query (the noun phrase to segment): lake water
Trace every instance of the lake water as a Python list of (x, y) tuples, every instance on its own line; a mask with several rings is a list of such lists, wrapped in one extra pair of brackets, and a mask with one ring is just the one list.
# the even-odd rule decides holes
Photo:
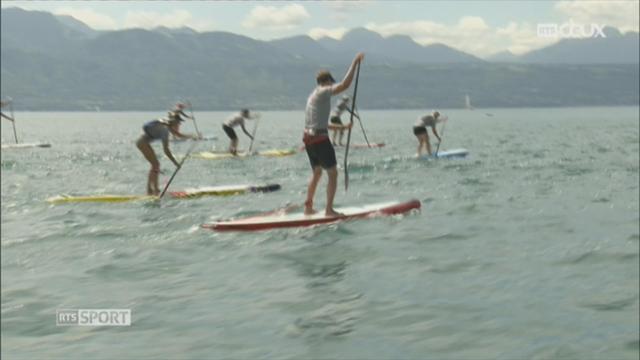
[[(171, 185), (172, 189), (245, 183), (279, 183), (281, 192), (180, 201), (50, 205), (44, 199), (57, 194), (143, 194), (148, 166), (133, 144), (143, 122), (165, 113), (16, 113), (19, 138), (26, 142), (51, 142), (50, 149), (3, 149), (1, 167), (2, 359), (194, 359), (198, 358), (449, 359), (639, 359), (639, 114), (638, 107), (603, 108), (450, 110), (441, 149), (467, 148), (470, 152), (466, 159), (427, 161), (413, 159), (416, 143), (411, 127), (421, 111), (361, 111), (369, 140), (388, 144), (380, 149), (351, 149), (349, 156), (350, 188), (346, 193), (341, 168), (336, 206), (416, 198), (422, 201), (422, 212), (393, 217), (372, 219), (311, 228), (248, 233), (216, 233), (199, 227), (210, 220), (251, 214), (303, 201), (310, 170), (305, 153), (279, 158), (254, 157), (242, 160), (188, 160)], [(300, 146), (303, 113), (299, 112), (262, 112), (255, 148), (259, 150)], [(132, 309), (131, 327), (96, 327), (56, 326), (56, 309)], [(196, 112), (200, 131), (219, 140), (199, 143), (197, 150), (224, 149), (228, 142), (219, 125), (230, 113)], [(155, 145), (165, 171), (161, 183), (169, 177), (174, 167)], [(10, 123), (2, 121), (2, 143), (14, 141)], [(315, 196), (318, 207), (324, 204), (326, 181), (324, 177)], [(359, 126), (355, 126), (352, 142), (364, 142)], [(171, 145), (177, 154), (185, 153), (189, 144)], [(240, 133), (240, 148), (248, 148), (248, 139)], [(340, 164), (345, 152), (337, 150)]]

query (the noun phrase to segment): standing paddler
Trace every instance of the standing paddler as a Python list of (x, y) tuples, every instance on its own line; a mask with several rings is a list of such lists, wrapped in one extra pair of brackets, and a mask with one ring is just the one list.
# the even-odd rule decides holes
[(249, 109), (242, 109), (239, 113), (235, 114), (229, 118), (224, 122), (222, 126), (223, 130), (229, 138), (230, 140), (229, 152), (234, 155), (237, 155), (238, 138), (236, 133), (233, 128), (239, 126), (245, 134), (247, 136), (253, 141), (253, 136), (246, 130), (245, 125), (245, 121), (253, 118), (250, 113)]
[(317, 86), (308, 98), (305, 113), (305, 126), (303, 140), (312, 170), (312, 175), (309, 181), (306, 200), (304, 204), (304, 214), (309, 215), (315, 213), (313, 206), (313, 201), (317, 185), (324, 169), (328, 174), (327, 197), (325, 216), (341, 216), (333, 208), (333, 203), (337, 187), (337, 173), (335, 152), (328, 135), (328, 125), (331, 108), (331, 96), (337, 95), (348, 89), (352, 82), (356, 68), (364, 57), (364, 53), (358, 53), (354, 59), (346, 75), (340, 83), (336, 83), (329, 71), (323, 70), (316, 75)]

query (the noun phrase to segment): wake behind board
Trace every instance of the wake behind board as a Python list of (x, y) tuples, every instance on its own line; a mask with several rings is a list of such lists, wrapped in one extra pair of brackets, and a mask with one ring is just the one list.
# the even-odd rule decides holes
[(467, 156), (469, 152), (465, 149), (453, 149), (455, 150), (439, 151), (438, 151), (437, 155), (433, 154), (433, 155), (424, 154), (418, 157), (420, 159), (425, 159), (448, 158), (463, 158)]
[[(171, 191), (167, 193), (171, 198), (182, 199), (190, 199), (208, 196), (228, 196), (249, 193), (278, 191), (281, 187), (279, 184), (268, 184), (266, 185), (244, 185), (220, 186), (193, 188), (189, 188), (182, 191)], [(157, 200), (159, 196), (141, 195), (98, 195), (80, 196), (58, 195), (60, 196), (50, 197), (46, 201), (53, 204), (87, 202), (97, 202), (110, 203), (145, 200)]]
[(30, 148), (37, 148), (35, 147), (42, 148), (47, 148), (51, 147), (51, 144), (47, 143), (19, 143), (17, 144), (2, 144), (1, 147), (3, 149), (9, 149)]
[(293, 149), (274, 149), (270, 150), (266, 150), (255, 153), (239, 152), (236, 156), (228, 152), (202, 152), (191, 154), (190, 156), (198, 159), (215, 160), (235, 158), (244, 158), (254, 156), (256, 155), (268, 157), (280, 157), (293, 155), (297, 152)]
[(398, 201), (350, 207), (336, 208), (336, 211), (345, 215), (338, 217), (326, 217), (322, 211), (312, 215), (304, 215), (300, 209), (298, 213), (269, 213), (261, 215), (226, 221), (219, 221), (208, 224), (203, 224), (202, 227), (216, 231), (256, 231), (283, 228), (306, 227), (321, 224), (328, 224), (357, 219), (382, 216), (387, 216), (405, 213), (414, 209), (419, 209), (421, 205), (420, 201), (414, 199), (409, 201), (403, 202)]

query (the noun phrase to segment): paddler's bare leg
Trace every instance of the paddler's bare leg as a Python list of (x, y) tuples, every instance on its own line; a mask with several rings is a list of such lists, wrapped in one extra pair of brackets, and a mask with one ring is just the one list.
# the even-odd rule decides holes
[(315, 210), (313, 208), (313, 200), (316, 190), (317, 186), (322, 174), (322, 168), (319, 166), (315, 166), (313, 170), (312, 176), (308, 184), (307, 197), (305, 201), (304, 214), (307, 215), (315, 214)]
[(419, 135), (418, 137), (418, 141), (417, 156), (420, 156), (422, 154), (422, 150), (424, 143), (424, 139), (422, 135)]
[(432, 155), (431, 145), (430, 144), (430, 140), (427, 132), (425, 135), (425, 138), (426, 148), (429, 155)]
[(151, 191), (149, 191), (149, 185), (148, 188), (148, 195), (159, 195), (160, 191), (158, 185), (158, 179), (160, 170), (159, 167), (159, 163), (157, 168), (152, 168), (149, 173), (149, 182), (151, 185)]
[(230, 151), (231, 154), (235, 155), (237, 154), (237, 150), (238, 140), (237, 138), (231, 140)]
[(344, 129), (340, 129), (342, 130), (339, 130), (339, 144), (340, 146), (344, 146), (343, 141)]
[(143, 135), (136, 143), (137, 146), (151, 166), (148, 176), (147, 187), (147, 195), (156, 195), (159, 193), (158, 188), (158, 176), (160, 165), (155, 153), (149, 143), (145, 139)]
[(344, 214), (336, 212), (333, 208), (333, 204), (337, 188), (337, 178), (338, 174), (336, 166), (332, 166), (334, 167), (327, 169), (328, 178), (327, 193), (327, 198), (325, 212), (325, 216), (340, 216)]

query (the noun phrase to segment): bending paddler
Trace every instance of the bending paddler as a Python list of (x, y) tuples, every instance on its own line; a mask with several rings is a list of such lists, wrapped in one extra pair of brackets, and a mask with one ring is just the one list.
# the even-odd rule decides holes
[(160, 164), (150, 143), (158, 139), (162, 141), (163, 150), (166, 156), (178, 167), (179, 163), (175, 158), (169, 148), (169, 133), (181, 139), (197, 139), (198, 137), (194, 135), (183, 134), (178, 130), (180, 121), (184, 121), (179, 117), (174, 117), (170, 119), (160, 119), (149, 121), (142, 126), (143, 133), (136, 142), (136, 145), (150, 164), (151, 167), (148, 175), (147, 190), (147, 195), (159, 195), (160, 191), (158, 187), (158, 178), (160, 170)]
[(433, 113), (422, 116), (418, 119), (413, 129), (413, 133), (417, 138), (419, 142), (417, 150), (417, 156), (420, 156), (422, 153), (422, 149), (426, 148), (428, 154), (431, 155), (432, 153), (430, 141), (428, 132), (427, 127), (431, 128), (434, 135), (441, 142), (441, 138), (436, 129), (436, 123), (443, 121), (440, 117), (440, 113), (437, 111), (433, 111)]
[(223, 123), (222, 127), (224, 131), (230, 139), (229, 152), (234, 155), (237, 155), (238, 138), (234, 129), (234, 127), (240, 126), (242, 130), (249, 138), (253, 140), (252, 135), (246, 130), (245, 125), (245, 121), (252, 119), (249, 109), (242, 109), (240, 113), (235, 114), (229, 118)]
[(303, 140), (312, 170), (312, 174), (308, 186), (306, 200), (304, 204), (304, 214), (309, 215), (315, 213), (313, 206), (313, 201), (317, 185), (324, 169), (328, 174), (327, 195), (327, 201), (325, 207), (325, 216), (341, 216), (332, 208), (337, 187), (337, 173), (335, 152), (328, 135), (328, 125), (331, 108), (331, 96), (337, 95), (348, 89), (352, 82), (356, 67), (364, 57), (364, 53), (358, 53), (354, 59), (346, 75), (340, 83), (336, 83), (329, 71), (323, 70), (319, 72), (316, 77), (317, 86), (308, 98), (305, 113), (305, 126)]

